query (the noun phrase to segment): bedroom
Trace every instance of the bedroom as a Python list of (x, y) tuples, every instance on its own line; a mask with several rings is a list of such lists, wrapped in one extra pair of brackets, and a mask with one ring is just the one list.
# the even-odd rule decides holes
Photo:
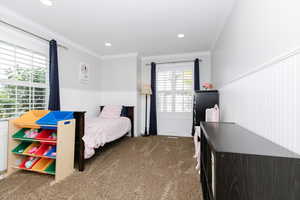
[[(167, 199), (193, 200), (198, 199), (235, 199), (239, 200), (266, 199), (299, 199), (299, 146), (299, 98), (300, 74), (299, 65), (300, 29), (298, 25), (300, 2), (292, 0), (229, 0), (225, 1), (209, 0), (168, 1), (126, 0), (83, 1), (59, 0), (1, 0), (0, 5), (0, 110), (0, 199)], [(68, 119), (68, 113), (48, 112), (23, 128), (39, 128), (27, 134), (42, 134), (46, 124), (38, 124), (46, 116), (65, 116), (63, 120), (46, 126), (54, 128), (57, 135), (57, 142), (35, 139), (31, 140), (15, 137), (17, 123), (14, 118), (22, 121), (28, 110), (51, 110), (72, 111), (72, 117)], [(32, 146), (37, 149), (57, 147), (56, 172), (34, 170), (40, 160), (55, 162), (46, 156), (13, 152), (18, 145)], [(208, 118), (205, 110), (216, 105), (220, 108), (212, 114), (221, 122), (204, 123)], [(39, 160), (26, 170), (21, 170), (20, 157), (30, 164), (37, 156)], [(216, 94), (215, 99), (208, 98), (206, 105), (202, 106), (206, 94)], [(201, 110), (201, 115), (197, 115), (197, 107)], [(195, 153), (199, 160), (192, 158)]]

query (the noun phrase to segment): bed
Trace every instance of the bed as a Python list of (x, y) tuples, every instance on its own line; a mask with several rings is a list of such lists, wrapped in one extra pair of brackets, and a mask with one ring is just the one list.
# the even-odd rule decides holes
[[(99, 145), (99, 149), (105, 144), (113, 142), (120, 139), (129, 134), (134, 137), (134, 106), (124, 106), (126, 118), (121, 116), (120, 119), (108, 120), (105, 122), (106, 126), (101, 128), (109, 134), (104, 138), (99, 138), (95, 145), (94, 139), (91, 137), (93, 133), (89, 132), (85, 133), (85, 126), (90, 126), (91, 127), (95, 121), (88, 121), (88, 125), (85, 119), (85, 112), (74, 112), (74, 116), (76, 120), (76, 126), (75, 157), (76, 165), (79, 171), (84, 171), (85, 158), (91, 157), (94, 152), (90, 145), (94, 147)], [(100, 111), (103, 111), (104, 106), (100, 106)], [(128, 128), (128, 123), (130, 123), (130, 128)], [(85, 144), (87, 144), (87, 149), (85, 149)], [(90, 131), (93, 129), (88, 129), (86, 130)]]

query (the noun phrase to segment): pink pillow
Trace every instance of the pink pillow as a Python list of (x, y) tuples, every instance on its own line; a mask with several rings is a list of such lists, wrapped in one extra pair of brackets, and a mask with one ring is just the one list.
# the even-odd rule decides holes
[(100, 118), (120, 118), (121, 110), (122, 110), (122, 106), (107, 105), (109, 106), (105, 106), (100, 114)]

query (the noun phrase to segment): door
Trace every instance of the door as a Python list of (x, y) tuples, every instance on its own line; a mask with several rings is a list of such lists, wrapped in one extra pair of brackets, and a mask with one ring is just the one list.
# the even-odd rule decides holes
[(157, 65), (157, 109), (158, 131), (158, 135), (181, 136), (186, 137), (191, 136), (192, 112), (193, 84), (193, 63), (163, 64)]

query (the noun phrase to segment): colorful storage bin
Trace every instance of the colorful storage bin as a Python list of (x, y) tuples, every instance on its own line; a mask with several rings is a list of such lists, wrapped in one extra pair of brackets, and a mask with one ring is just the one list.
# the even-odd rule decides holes
[(42, 130), (39, 135), (35, 138), (39, 140), (55, 141), (56, 141), (57, 137), (57, 134), (55, 130)]
[(63, 111), (53, 111), (51, 112), (50, 112), (46, 115), (40, 119), (35, 122), (43, 128), (46, 129), (55, 129), (57, 128), (52, 126), (57, 126), (58, 121), (74, 119), (73, 112)]
[[(56, 156), (56, 146), (47, 144), (45, 143), (43, 143), (39, 148), (35, 154), (35, 155), (39, 156), (43, 156), (50, 157), (54, 159), (55, 159)], [(55, 154), (53, 154), (54, 152)]]
[(41, 145), (42, 144), (38, 143), (34, 142), (35, 143), (30, 144), (25, 150), (23, 153), (23, 154), (28, 155), (34, 155), (38, 150)]
[(48, 168), (52, 162), (55, 162), (51, 159), (47, 158), (42, 158), (37, 162), (36, 163), (32, 168), (32, 170), (38, 171), (42, 172)]
[(20, 130), (13, 135), (12, 138), (17, 139), (26, 139), (24, 140), (29, 139), (31, 138), (28, 138), (24, 137), (25, 135), (25, 131), (29, 130), (29, 128), (24, 128)]
[(48, 152), (44, 152), (44, 156), (50, 157), (54, 159), (56, 158), (56, 146), (51, 146), (51, 148)]
[(49, 164), (49, 165), (45, 170), (44, 172), (50, 174), (54, 175), (56, 170), (56, 163), (54, 160), (53, 162)]
[(28, 142), (26, 141), (21, 143), (11, 151), (14, 153), (19, 154), (23, 154), (27, 147), (31, 145), (31, 142)]
[[(20, 165), (19, 168), (28, 169), (32, 169), (35, 164), (40, 160), (40, 158), (34, 157), (29, 157), (25, 159), (24, 159)], [(26, 163), (31, 160), (31, 164), (30, 167), (26, 166)]]
[(17, 126), (25, 128), (37, 128), (41, 127), (37, 124), (36, 125), (36, 121), (48, 114), (51, 111), (45, 110), (32, 110), (28, 112), (27, 112), (18, 118), (14, 120), (13, 119), (13, 123)]

